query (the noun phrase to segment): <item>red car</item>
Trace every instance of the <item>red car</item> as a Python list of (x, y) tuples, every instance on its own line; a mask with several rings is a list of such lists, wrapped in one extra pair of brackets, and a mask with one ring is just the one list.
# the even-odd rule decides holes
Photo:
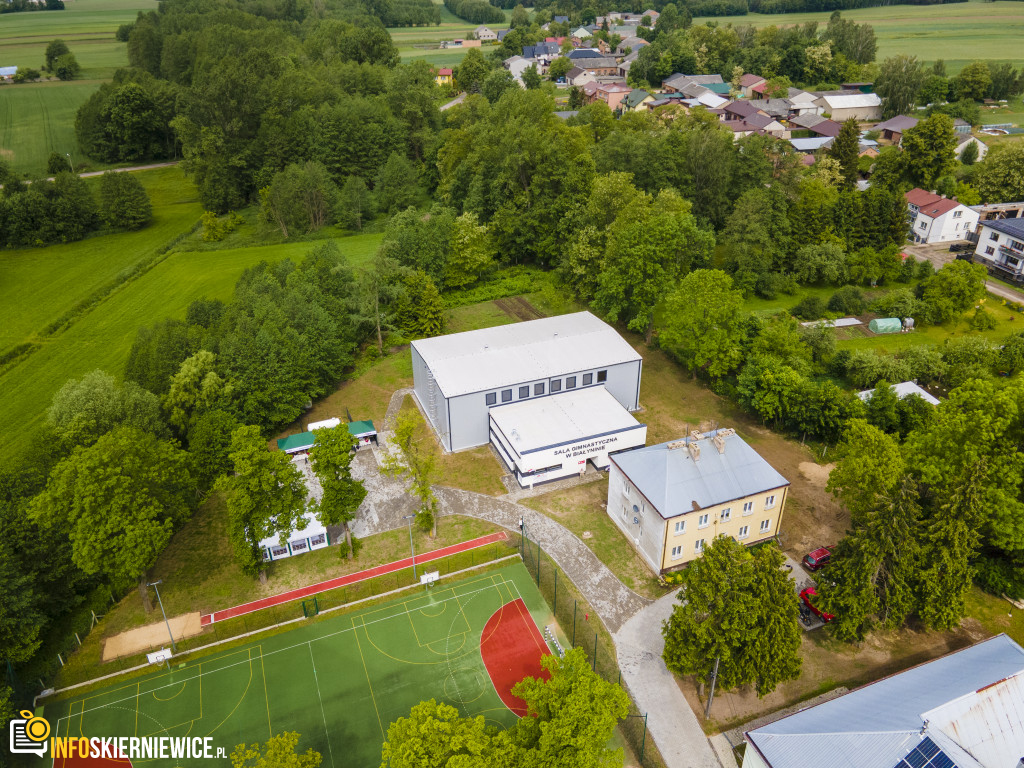
[(834, 615), (820, 610), (811, 602), (811, 598), (817, 596), (816, 590), (812, 587), (807, 587), (799, 593), (799, 597), (808, 608), (825, 623), (827, 623), (836, 617)]
[(803, 565), (810, 571), (814, 572), (828, 565), (830, 561), (834, 547), (834, 546), (821, 547), (805, 555), (802, 560)]

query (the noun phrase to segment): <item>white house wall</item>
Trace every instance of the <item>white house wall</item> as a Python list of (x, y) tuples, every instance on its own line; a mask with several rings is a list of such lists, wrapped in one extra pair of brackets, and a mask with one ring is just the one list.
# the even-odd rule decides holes
[(663, 555), (666, 532), (666, 522), (661, 516), (632, 485), (618, 467), (612, 464), (609, 474), (609, 491), (607, 509), (608, 515), (626, 536), (628, 540), (656, 573), (660, 573), (663, 567), (661, 560)]

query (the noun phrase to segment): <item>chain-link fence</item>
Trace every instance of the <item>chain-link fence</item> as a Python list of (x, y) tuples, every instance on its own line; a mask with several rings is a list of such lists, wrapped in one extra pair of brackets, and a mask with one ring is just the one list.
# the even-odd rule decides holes
[[(592, 669), (607, 681), (621, 684), (621, 673), (618, 666), (613, 641), (593, 609), (574, 585), (543, 550), (538, 542), (530, 541), (528, 537), (522, 541), (521, 550), (523, 561), (571, 646), (583, 649), (591, 663)], [(630, 695), (628, 715), (618, 727), (643, 768), (665, 768), (663, 759), (647, 733), (647, 714), (640, 711)]]

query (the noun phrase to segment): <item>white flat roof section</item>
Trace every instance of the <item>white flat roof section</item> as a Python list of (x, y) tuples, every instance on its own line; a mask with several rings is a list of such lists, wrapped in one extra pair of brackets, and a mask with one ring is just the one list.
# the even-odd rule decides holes
[(520, 456), (545, 449), (576, 442), (582, 439), (617, 433), (643, 426), (603, 387), (594, 387), (492, 408), (489, 415)]
[(610, 326), (588, 311), (413, 341), (412, 345), (430, 370), (441, 392), (448, 398), (561, 375), (568, 373), (641, 360), (641, 356)]

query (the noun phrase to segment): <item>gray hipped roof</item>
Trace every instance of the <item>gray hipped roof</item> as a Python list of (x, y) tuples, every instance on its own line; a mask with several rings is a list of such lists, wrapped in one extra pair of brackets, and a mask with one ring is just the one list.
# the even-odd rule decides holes
[(687, 447), (695, 439), (688, 437), (683, 440), (651, 446), (613, 456), (612, 460), (665, 519), (700, 508), (705, 508), (784, 486), (790, 483), (732, 430), (724, 430), (724, 451), (720, 454), (712, 439), (718, 430), (705, 433), (698, 442), (700, 449), (699, 458), (694, 462)]
[(1024, 751), (1024, 649), (1003, 634), (879, 681), (747, 733), (748, 749), (755, 748), (770, 768), (805, 768), (811, 756), (824, 757), (826, 765), (847, 768), (901, 768), (905, 765), (925, 765), (909, 754), (928, 740), (943, 751), (958, 768), (1001, 768), (1014, 766)]

